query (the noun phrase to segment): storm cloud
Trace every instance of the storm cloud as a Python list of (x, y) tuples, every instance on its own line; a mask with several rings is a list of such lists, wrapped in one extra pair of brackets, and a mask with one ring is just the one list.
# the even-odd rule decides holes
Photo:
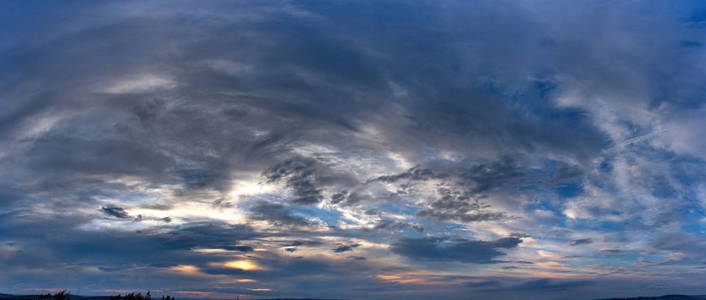
[(513, 237), (503, 238), (493, 241), (477, 241), (461, 239), (456, 239), (450, 240), (445, 238), (433, 237), (425, 238), (408, 238), (402, 239), (395, 243), (390, 249), (395, 253), (413, 259), (444, 261), (455, 261), (475, 263), (493, 263), (498, 262), (495, 258), (505, 254), (499, 249), (511, 249), (517, 247), (523, 240)]

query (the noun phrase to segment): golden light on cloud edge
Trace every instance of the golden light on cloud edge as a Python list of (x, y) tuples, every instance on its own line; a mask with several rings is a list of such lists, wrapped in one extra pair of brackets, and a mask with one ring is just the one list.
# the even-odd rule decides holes
[(262, 292), (267, 292), (272, 291), (272, 289), (264, 288), (252, 288), (248, 289), (249, 291)]
[(191, 265), (178, 265), (169, 268), (170, 270), (175, 271), (180, 273), (191, 274), (196, 274), (200, 272), (200, 269), (199, 271), (198, 267)]
[(235, 261), (230, 261), (225, 263), (224, 266), (228, 268), (238, 269), (246, 271), (258, 270), (262, 269), (260, 266), (255, 263), (251, 261), (245, 260), (237, 260)]

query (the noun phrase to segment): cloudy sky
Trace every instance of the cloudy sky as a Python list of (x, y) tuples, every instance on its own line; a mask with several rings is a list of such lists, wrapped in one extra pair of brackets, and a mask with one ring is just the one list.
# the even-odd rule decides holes
[(705, 292), (706, 278), (706, 6), (702, 1), (454, 1), (450, 0), (300, 1), (9, 1), (0, 2), (0, 270), (0, 293), (31, 294), (66, 288), (75, 294), (101, 295), (150, 290), (183, 298), (319, 297), (357, 299), (567, 299)]

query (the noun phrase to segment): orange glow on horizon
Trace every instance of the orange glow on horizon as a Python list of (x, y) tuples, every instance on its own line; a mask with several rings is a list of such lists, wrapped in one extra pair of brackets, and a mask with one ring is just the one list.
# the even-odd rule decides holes
[(175, 291), (175, 293), (179, 294), (183, 294), (200, 297), (207, 297), (212, 295), (213, 294), (212, 292), (198, 291)]

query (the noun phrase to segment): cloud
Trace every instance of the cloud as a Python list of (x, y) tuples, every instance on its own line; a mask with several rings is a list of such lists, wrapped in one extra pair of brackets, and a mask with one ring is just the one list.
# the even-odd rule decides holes
[(313, 225), (310, 221), (305, 218), (295, 215), (282, 204), (264, 201), (259, 201), (250, 209), (251, 213), (250, 217), (256, 220), (262, 220), (270, 222), (275, 225), (282, 226), (308, 226)]
[(569, 242), (570, 246), (576, 246), (589, 244), (593, 243), (593, 240), (589, 238), (584, 238), (582, 239), (576, 239)]
[(228, 246), (230, 247), (225, 247), (222, 249), (228, 250), (232, 250), (242, 252), (250, 252), (254, 251), (254, 248), (250, 246)]
[(101, 208), (101, 212), (102, 212), (107, 215), (114, 217), (123, 219), (128, 218), (130, 218), (129, 214), (122, 208), (121, 207), (113, 206), (105, 206)]
[[(155, 234), (154, 238), (168, 246), (175, 249), (189, 249), (197, 247), (229, 249), (233, 247), (238, 241), (251, 239), (262, 236), (251, 227), (243, 224), (226, 224), (214, 222), (203, 223), (199, 222), (182, 225), (175, 230)], [(237, 251), (241, 251), (248, 248), (241, 248)]]
[(353, 244), (347, 244), (349, 245), (344, 244), (340, 244), (335, 248), (331, 249), (332, 252), (336, 253), (340, 253), (344, 252), (353, 251), (355, 247), (356, 248), (360, 246), (360, 244), (357, 243)]
[(494, 258), (506, 255), (498, 249), (511, 249), (516, 247), (523, 241), (519, 238), (513, 237), (502, 238), (494, 241), (477, 241), (461, 239), (452, 239), (436, 237), (427, 237), (423, 238), (407, 238), (401, 239), (390, 247), (391, 251), (399, 255), (412, 259), (435, 261), (455, 261), (467, 263), (495, 263), (499, 262)]
[(308, 160), (289, 160), (272, 167), (267, 170), (264, 175), (269, 182), (286, 181), (287, 186), (294, 190), (297, 198), (293, 199), (293, 203), (304, 204), (314, 204), (320, 202), (322, 198), (321, 193), (317, 186), (316, 180), (317, 180), (315, 172), (314, 161)]
[(371, 180), (372, 181), (392, 182), (396, 182), (402, 180), (423, 180), (444, 178), (448, 176), (441, 174), (436, 174), (431, 170), (427, 169), (423, 169), (417, 166), (398, 174), (390, 175), (380, 176)]
[(288, 242), (282, 246), (289, 247), (308, 246), (313, 247), (322, 245), (323, 243), (319, 241), (313, 240), (298, 240), (294, 241)]
[[(232, 248), (241, 251), (250, 250), (242, 246), (235, 246), (238, 242), (262, 236), (246, 226), (234, 226), (223, 224), (184, 224), (177, 227), (165, 227), (154, 230), (132, 231), (109, 229), (98, 230), (86, 229), (85, 223), (90, 220), (76, 213), (64, 215), (64, 218), (57, 218), (53, 215), (19, 213), (6, 214), (0, 224), (0, 231), (5, 232), (4, 238), (16, 241), (21, 247), (27, 257), (48, 257), (42, 260), (45, 266), (37, 265), (36, 269), (50, 268), (55, 265), (57, 269), (62, 269), (63, 261), (70, 260), (85, 265), (99, 266), (108, 270), (116, 268), (130, 268), (138, 266), (146, 267), (155, 265), (166, 266), (182, 264), (198, 264), (207, 260), (206, 255), (193, 252), (194, 248), (218, 248), (225, 249)], [(38, 249), (36, 245), (44, 245)]]
[(410, 228), (415, 231), (420, 233), (424, 231), (424, 229), (421, 225), (403, 222), (398, 222), (387, 219), (382, 219), (372, 228), (375, 230), (383, 230), (398, 231)]
[(300, 246), (309, 247), (316, 247), (320, 246), (324, 243), (323, 242), (314, 240), (306, 240), (302, 241), (294, 241), (288, 242), (283, 244), (284, 250), (291, 253), (298, 251)]
[(651, 252), (663, 253), (667, 254), (661, 261), (654, 261), (651, 263), (655, 265), (668, 264), (684, 264), (701, 263), (706, 261), (706, 255), (704, 255), (706, 248), (706, 244), (699, 237), (692, 234), (680, 232), (663, 232), (658, 234), (648, 249)]
[(323, 200), (322, 192), (325, 187), (334, 186), (340, 184), (355, 184), (355, 180), (348, 175), (333, 171), (328, 167), (312, 159), (302, 158), (292, 158), (282, 162), (265, 170), (263, 175), (269, 183), (284, 182), (288, 188), (292, 189), (295, 197), (291, 201), (292, 203), (306, 205), (310, 205), (318, 203)]
[(619, 253), (623, 250), (617, 249), (602, 249), (598, 251), (602, 253), (607, 253), (612, 254)]

